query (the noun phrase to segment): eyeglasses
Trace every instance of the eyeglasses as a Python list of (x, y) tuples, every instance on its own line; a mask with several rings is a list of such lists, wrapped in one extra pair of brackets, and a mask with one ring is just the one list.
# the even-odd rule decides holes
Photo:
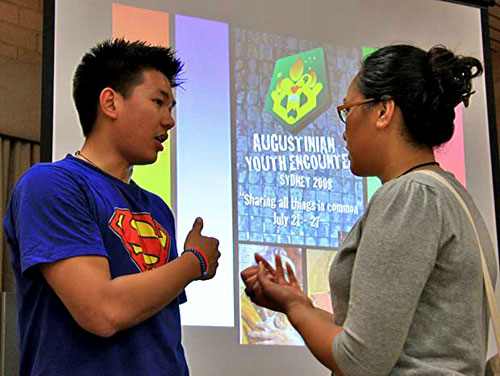
[(382, 100), (379, 98), (368, 98), (370, 99), (366, 99), (349, 103), (345, 104), (342, 105), (337, 107), (337, 110), (339, 117), (343, 123), (346, 123), (346, 119), (350, 108), (363, 104), (379, 101)]

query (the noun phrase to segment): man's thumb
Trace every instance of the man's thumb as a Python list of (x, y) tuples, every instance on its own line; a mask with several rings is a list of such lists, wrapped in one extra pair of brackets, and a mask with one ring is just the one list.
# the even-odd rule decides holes
[(201, 217), (197, 217), (194, 222), (193, 226), (193, 230), (197, 232), (200, 235), (203, 228), (203, 219)]

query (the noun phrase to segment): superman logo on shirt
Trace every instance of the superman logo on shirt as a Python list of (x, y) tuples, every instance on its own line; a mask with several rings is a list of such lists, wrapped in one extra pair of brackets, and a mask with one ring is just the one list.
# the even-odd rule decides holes
[(168, 260), (170, 248), (170, 237), (167, 231), (157, 222), (152, 217), (149, 213), (134, 213), (128, 209), (122, 209), (116, 208), (109, 222), (109, 226), (118, 237), (120, 237), (132, 260), (142, 272), (164, 265)]

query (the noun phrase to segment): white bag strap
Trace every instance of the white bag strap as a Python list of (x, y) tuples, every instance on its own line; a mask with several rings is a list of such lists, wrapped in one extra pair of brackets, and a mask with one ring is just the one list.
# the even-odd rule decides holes
[(445, 179), (434, 171), (426, 170), (421, 170), (414, 173), (420, 173), (432, 177), (440, 182), (453, 193), (463, 208), (473, 228), (479, 247), (484, 281), (490, 314), (494, 329), (499, 355), (500, 357), (500, 312), (496, 301), (492, 284), (480, 240), (477, 230), (470, 212), (466, 204), (453, 186)]

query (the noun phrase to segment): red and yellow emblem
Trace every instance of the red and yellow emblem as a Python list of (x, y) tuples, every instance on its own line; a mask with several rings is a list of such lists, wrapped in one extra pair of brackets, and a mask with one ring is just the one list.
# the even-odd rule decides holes
[(122, 241), (125, 247), (130, 254), (131, 258), (137, 266), (143, 272), (164, 265), (168, 260), (170, 248), (170, 237), (167, 231), (156, 221), (152, 217), (149, 213), (134, 213), (128, 209), (120, 209), (116, 208), (114, 213), (109, 222), (109, 226)]

